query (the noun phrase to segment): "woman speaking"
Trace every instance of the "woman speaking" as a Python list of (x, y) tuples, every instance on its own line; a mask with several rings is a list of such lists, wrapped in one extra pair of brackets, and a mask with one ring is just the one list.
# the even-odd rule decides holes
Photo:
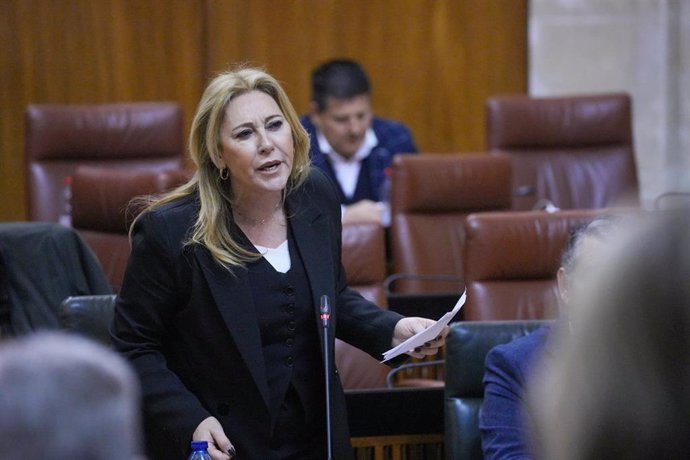
[[(192, 123), (189, 150), (198, 171), (188, 183), (148, 203), (131, 228), (132, 253), (116, 307), (112, 331), (115, 347), (129, 359), (141, 378), (147, 442), (151, 458), (172, 459), (186, 457), (190, 440), (209, 440), (209, 452), (214, 459), (323, 459), (326, 451), (325, 382), (319, 322), (319, 298), (326, 294), (333, 304), (328, 339), (331, 354), (335, 336), (376, 356), (432, 324), (432, 320), (405, 317), (381, 309), (347, 287), (341, 260), (341, 213), (335, 186), (317, 168), (310, 168), (308, 137), (283, 89), (274, 78), (260, 70), (246, 68), (219, 74), (206, 88)], [(336, 370), (330, 374), (333, 455), (337, 459), (351, 457), (344, 396)], [(438, 339), (411, 354), (417, 357), (433, 353), (444, 343), (446, 330)]]

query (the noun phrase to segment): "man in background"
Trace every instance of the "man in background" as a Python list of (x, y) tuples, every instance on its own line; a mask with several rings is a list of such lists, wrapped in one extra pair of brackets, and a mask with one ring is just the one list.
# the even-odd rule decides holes
[[(533, 452), (529, 442), (531, 437), (529, 423), (532, 418), (529, 410), (525, 411), (525, 386), (533, 371), (535, 362), (540, 359), (548, 359), (553, 350), (549, 342), (550, 327), (543, 327), (526, 336), (520, 337), (506, 344), (496, 346), (488, 354), (485, 362), (484, 389), (484, 396), (480, 419), (480, 427), (483, 454), (486, 460), (499, 459), (533, 459)], [(610, 217), (599, 217), (585, 227), (577, 230), (571, 234), (561, 257), (561, 266), (557, 273), (560, 317), (555, 327), (571, 328), (572, 321), (579, 317), (578, 312), (569, 310), (569, 292), (577, 282), (573, 275), (576, 267), (580, 270), (595, 270), (596, 255), (613, 241), (617, 227), (616, 221)]]
[(312, 72), (312, 100), (309, 114), (302, 117), (301, 121), (310, 136), (312, 163), (326, 172), (338, 186), (343, 213), (343, 222), (377, 221), (387, 225), (383, 202), (387, 202), (384, 189), (386, 170), (390, 165), (394, 155), (400, 153), (416, 153), (417, 149), (410, 131), (403, 123), (373, 116), (371, 102), (371, 89), (368, 76), (359, 64), (352, 60), (341, 59), (325, 62)]

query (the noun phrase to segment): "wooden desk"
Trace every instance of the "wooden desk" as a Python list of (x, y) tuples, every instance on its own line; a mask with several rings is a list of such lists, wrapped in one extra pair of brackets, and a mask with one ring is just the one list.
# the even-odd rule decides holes
[(443, 434), (444, 430), (444, 417), (443, 413), (444, 393), (443, 388), (397, 388), (393, 389), (359, 390), (346, 390), (346, 397), (350, 430), (356, 460), (442, 460), (444, 456)]

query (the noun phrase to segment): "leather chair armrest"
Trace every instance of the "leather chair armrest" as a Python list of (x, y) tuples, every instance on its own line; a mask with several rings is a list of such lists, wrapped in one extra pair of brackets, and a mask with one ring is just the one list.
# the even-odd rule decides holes
[(485, 359), (487, 354), (493, 347), (530, 333), (540, 327), (553, 324), (552, 320), (518, 320), (514, 321), (466, 321), (453, 323), (446, 341), (446, 377), (444, 410), (446, 459), (482, 459), (482, 454), (479, 427), (479, 413), (483, 399), (483, 378), (485, 370)]
[(59, 316), (60, 326), (65, 330), (89, 337), (110, 346), (110, 334), (109, 330), (113, 315), (117, 295), (89, 295), (87, 296), (72, 296), (65, 299), (62, 303), (59, 310)]

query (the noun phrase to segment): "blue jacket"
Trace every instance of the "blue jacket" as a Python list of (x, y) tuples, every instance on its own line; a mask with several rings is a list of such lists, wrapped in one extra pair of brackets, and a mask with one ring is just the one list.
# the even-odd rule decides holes
[(480, 428), (483, 454), (486, 460), (497, 459), (529, 459), (533, 458), (529, 445), (530, 428), (524, 422), (529, 419), (529, 414), (523, 412), (525, 383), (533, 369), (534, 360), (539, 357), (546, 347), (550, 327), (543, 327), (526, 336), (520, 337), (506, 344), (496, 346), (488, 354), (485, 361), (484, 396), (480, 417)]
[(323, 170), (338, 185), (341, 204), (350, 204), (363, 199), (368, 199), (374, 201), (381, 201), (380, 192), (385, 179), (385, 169), (390, 166), (393, 156), (398, 153), (416, 153), (417, 149), (410, 130), (402, 123), (392, 120), (374, 117), (372, 121), (372, 128), (378, 140), (378, 144), (371, 153), (362, 163), (362, 167), (354, 196), (348, 199), (344, 194), (336, 179), (334, 171), (326, 157), (320, 150), (316, 135), (316, 128), (311, 121), (308, 115), (301, 116), (301, 122), (310, 136), (310, 156), (313, 165)]

